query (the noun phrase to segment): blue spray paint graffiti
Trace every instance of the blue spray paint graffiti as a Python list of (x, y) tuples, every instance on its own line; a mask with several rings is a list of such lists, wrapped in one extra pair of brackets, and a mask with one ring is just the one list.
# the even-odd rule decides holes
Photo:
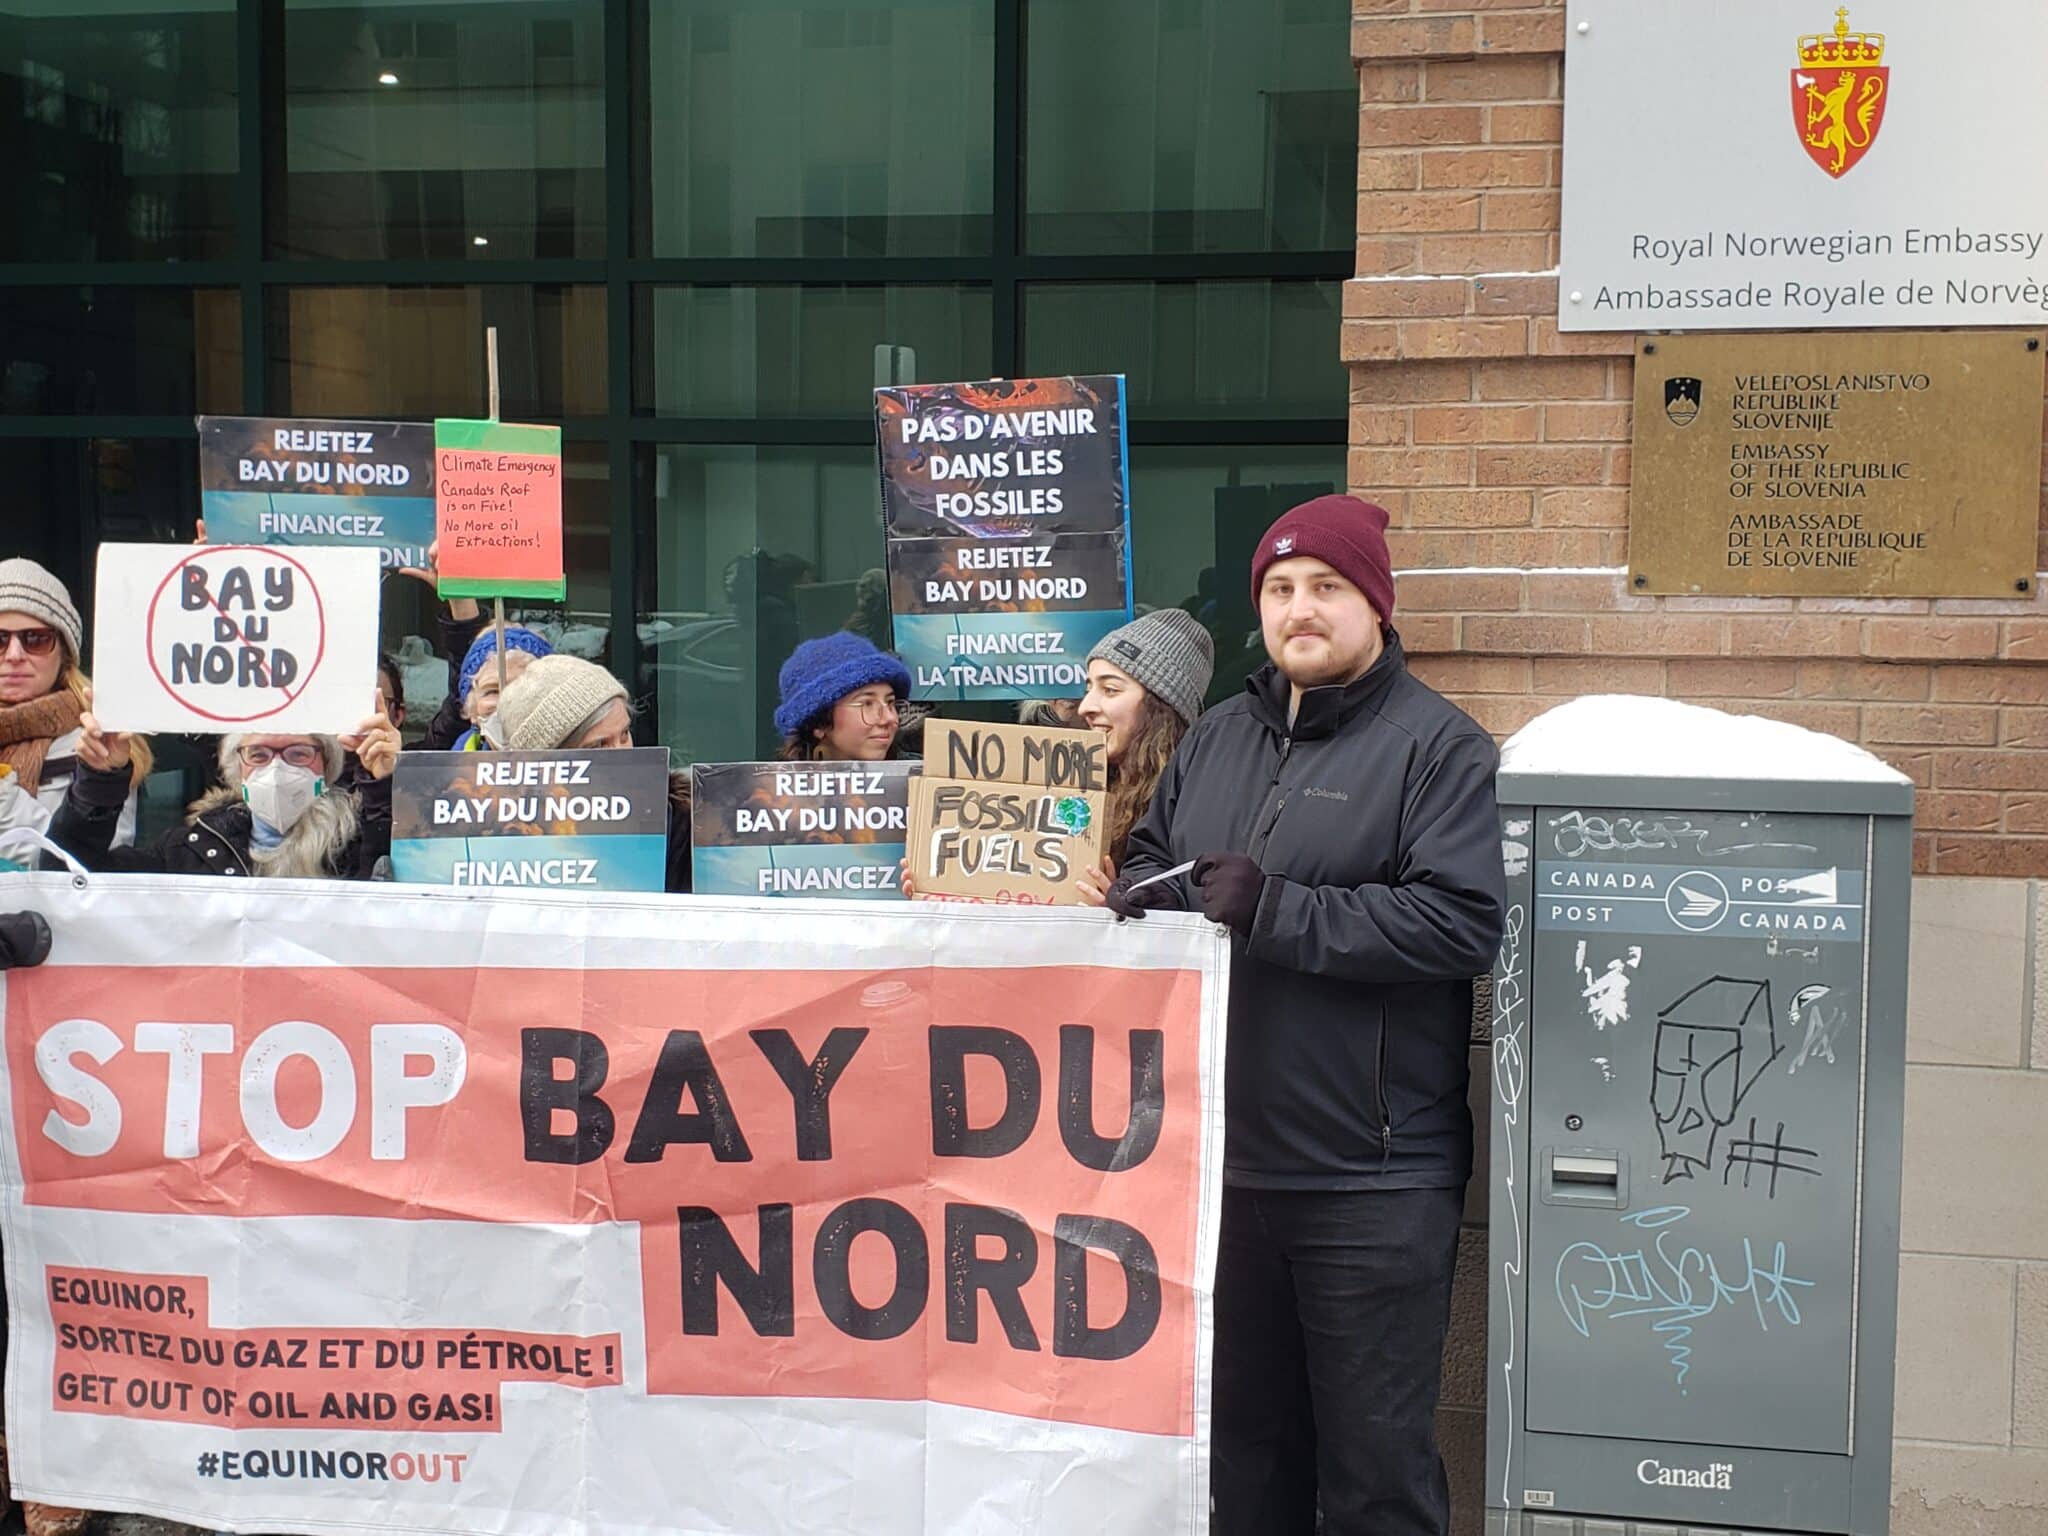
[(1593, 1321), (1647, 1318), (1666, 1351), (1681, 1395), (1702, 1345), (1694, 1324), (1732, 1307), (1753, 1311), (1759, 1329), (1769, 1331), (1773, 1320), (1796, 1327), (1801, 1321), (1797, 1292), (1813, 1290), (1815, 1282), (1792, 1275), (1784, 1241), (1773, 1243), (1767, 1262), (1759, 1262), (1755, 1240), (1741, 1239), (1741, 1259), (1724, 1270), (1715, 1258), (1686, 1243), (1677, 1226), (1692, 1215), (1689, 1206), (1665, 1206), (1620, 1216), (1621, 1223), (1655, 1236), (1622, 1251), (1611, 1251), (1594, 1242), (1575, 1242), (1560, 1255), (1555, 1280), (1556, 1295), (1568, 1321), (1581, 1336), (1590, 1338)]

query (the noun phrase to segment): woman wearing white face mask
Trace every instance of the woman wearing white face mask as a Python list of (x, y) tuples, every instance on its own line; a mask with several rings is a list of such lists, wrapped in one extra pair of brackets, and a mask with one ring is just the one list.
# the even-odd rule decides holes
[[(368, 879), (378, 859), (388, 853), (390, 837), (390, 777), (400, 745), (397, 730), (382, 714), (365, 720), (354, 736), (251, 734), (224, 736), (219, 747), (222, 785), (191, 805), (186, 820), (146, 847), (126, 849), (109, 846), (115, 812), (111, 797), (125, 780), (129, 740), (120, 733), (103, 733), (91, 714), (84, 716), (79, 751), (80, 770), (50, 828), (49, 838), (93, 870), (263, 877)], [(355, 752), (365, 775), (352, 790), (330, 790), (342, 770), (344, 749)]]

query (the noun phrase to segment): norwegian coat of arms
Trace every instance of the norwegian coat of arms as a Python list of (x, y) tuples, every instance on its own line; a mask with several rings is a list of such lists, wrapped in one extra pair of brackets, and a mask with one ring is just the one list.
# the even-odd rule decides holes
[(1846, 7), (1839, 9), (1833, 34), (1802, 35), (1798, 44), (1799, 65), (1792, 73), (1792, 100), (1795, 123), (1808, 156), (1831, 177), (1840, 178), (1859, 162), (1876, 138), (1882, 124), (1888, 92), (1890, 69), (1882, 64), (1885, 47), (1884, 34), (1851, 32)]

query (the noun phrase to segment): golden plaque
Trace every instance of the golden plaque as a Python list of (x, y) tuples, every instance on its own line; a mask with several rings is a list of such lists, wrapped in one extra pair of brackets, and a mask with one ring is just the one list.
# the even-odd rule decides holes
[(2048, 359), (2042, 333), (2007, 331), (1662, 335), (1638, 342), (1635, 369), (1630, 544), (1632, 590), (1645, 594), (1692, 595), (2011, 598), (2032, 592), (2041, 504), (2044, 364)]

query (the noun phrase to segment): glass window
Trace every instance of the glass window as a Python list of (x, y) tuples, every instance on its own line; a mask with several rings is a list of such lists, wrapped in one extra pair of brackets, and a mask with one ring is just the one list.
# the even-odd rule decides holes
[(272, 293), (271, 408), (278, 415), (421, 419), (439, 416), (482, 416), (488, 408), (485, 330), (497, 327), (502, 419), (547, 422), (602, 415), (606, 408), (605, 291), (596, 285), (495, 285), (483, 287), (298, 287)]
[(647, 123), (651, 186), (639, 223), (640, 247), (658, 256), (753, 257), (947, 256), (987, 252), (992, 204), (993, 0), (656, 0), (649, 0), (641, 118)]
[(1282, 512), (1313, 497), (1345, 489), (1345, 451), (1341, 444), (1324, 447), (1133, 448), (1131, 452), (1132, 494), (1132, 558), (1136, 602), (1143, 607), (1185, 607), (1205, 623), (1216, 645), (1216, 673), (1209, 697), (1214, 703), (1239, 692), (1244, 677), (1267, 659), (1250, 593), (1251, 560), (1261, 534)]
[(28, 415), (237, 413), (242, 404), (241, 313), (236, 290), (81, 286), (0, 289), (0, 414)]
[(743, 760), (772, 755), (778, 743), (771, 719), (778, 696), (778, 670), (799, 640), (850, 627), (887, 646), (888, 614), (877, 474), (872, 447), (766, 447), (723, 445), (665, 445), (650, 450), (643, 478), (652, 491), (652, 519), (642, 519), (640, 629), (643, 697), (652, 701), (661, 740), (677, 752), (677, 762)]
[(233, 0), (137, 0), (84, 7), (61, 0), (0, 0), (0, 154), (8, 215), (0, 224), (0, 261), (128, 261), (219, 258), (231, 254), (237, 145), (236, 26)]
[(1338, 0), (1029, 0), (1026, 97), (1026, 246), (1035, 253), (1107, 253), (1350, 250), (1356, 214), (1358, 87), (1348, 41), (1351, 7)]
[(82, 612), (90, 615), (95, 548), (100, 541), (175, 542), (190, 538), (199, 503), (196, 439), (96, 438), (0, 438), (0, 482), (8, 487), (8, 505), (24, 515), (9, 515), (3, 548), (8, 555), (24, 554), (39, 561), (65, 582)]
[(285, 30), (284, 206), (271, 231), (273, 249), (285, 256), (349, 259), (564, 258), (603, 255), (605, 158), (603, 0), (535, 0), (531, 3), (333, 3), (329, 0), (287, 0)]
[(639, 290), (636, 297), (636, 407), (665, 415), (754, 416), (865, 416), (872, 412), (872, 389), (879, 383), (983, 378), (990, 371), (991, 297), (986, 287), (936, 285), (892, 287), (663, 287)]
[(1348, 373), (1339, 356), (1341, 294), (1337, 281), (1252, 281), (1187, 283), (1089, 283), (1028, 285), (1022, 298), (1025, 371), (1029, 376), (1123, 371), (1133, 417), (1340, 419), (1348, 408)]

